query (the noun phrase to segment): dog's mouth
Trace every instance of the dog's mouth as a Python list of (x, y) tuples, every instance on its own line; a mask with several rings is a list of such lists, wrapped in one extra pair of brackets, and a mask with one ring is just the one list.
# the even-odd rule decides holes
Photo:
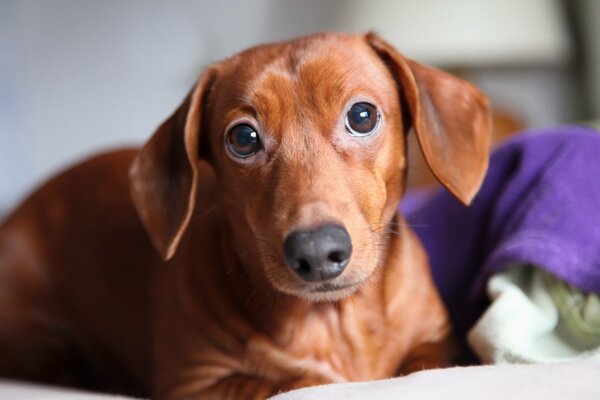
[(349, 284), (335, 284), (330, 282), (326, 282), (321, 284), (316, 287), (309, 289), (308, 291), (312, 293), (321, 293), (334, 292), (343, 290), (355, 287), (357, 285)]
[(352, 295), (361, 288), (364, 283), (368, 278), (349, 281), (345, 279), (338, 281), (328, 281), (320, 283), (305, 284), (294, 288), (289, 288), (283, 291), (287, 292), (313, 302), (332, 302), (339, 301)]
[(278, 290), (287, 294), (313, 302), (323, 302), (338, 301), (350, 296), (360, 289), (367, 277), (360, 279), (350, 279), (334, 280), (317, 283), (301, 283), (296, 280), (292, 283), (289, 279), (270, 279), (272, 285)]
[(359, 290), (363, 282), (361, 281), (349, 283), (347, 282), (325, 282), (304, 287), (297, 292), (296, 295), (313, 302), (334, 302), (339, 301), (352, 295), (358, 290)]

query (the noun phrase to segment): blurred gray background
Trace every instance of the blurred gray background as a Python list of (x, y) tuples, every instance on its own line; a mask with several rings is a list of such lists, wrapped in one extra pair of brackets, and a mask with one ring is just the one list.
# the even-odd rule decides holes
[(159, 123), (175, 108), (204, 66), (257, 43), (286, 39), (318, 31), (337, 30), (356, 32), (375, 30), (410, 57), (454, 72), (473, 80), (490, 95), (500, 129), (507, 131), (534, 126), (539, 127), (600, 117), (600, 1), (594, 0), (453, 0), (370, 0), (224, 0), (220, 1), (74, 0), (0, 0), (0, 216), (12, 207), (39, 183), (62, 168), (92, 153), (113, 147), (142, 143)]

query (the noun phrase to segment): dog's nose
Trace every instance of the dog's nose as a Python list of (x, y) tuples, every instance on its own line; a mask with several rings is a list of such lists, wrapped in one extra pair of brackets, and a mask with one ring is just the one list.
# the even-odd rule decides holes
[(296, 272), (303, 280), (311, 282), (322, 281), (332, 279), (340, 275), (348, 263), (352, 250), (351, 238), (345, 228), (339, 225), (327, 225), (312, 230), (300, 231), (294, 231), (288, 234), (284, 242), (284, 253), (286, 262), (290, 268)]

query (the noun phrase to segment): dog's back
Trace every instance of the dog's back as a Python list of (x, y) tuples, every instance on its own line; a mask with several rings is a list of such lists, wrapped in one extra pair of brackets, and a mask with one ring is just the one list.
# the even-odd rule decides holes
[[(92, 388), (97, 387), (136, 390), (130, 386), (147, 387), (149, 368), (148, 284), (152, 264), (156, 262), (152, 247), (129, 199), (127, 172), (136, 150), (123, 150), (97, 156), (55, 177), (34, 193), (0, 225), (0, 376), (82, 385)], [(129, 376), (130, 371), (147, 371), (139, 376)], [(110, 381), (98, 381), (99, 377), (109, 377)]]

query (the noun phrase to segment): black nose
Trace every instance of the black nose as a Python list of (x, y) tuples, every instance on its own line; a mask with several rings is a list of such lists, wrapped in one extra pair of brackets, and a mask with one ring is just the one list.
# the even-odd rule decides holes
[(327, 225), (312, 230), (291, 232), (286, 238), (284, 244), (284, 253), (286, 262), (303, 280), (312, 282), (332, 279), (340, 275), (348, 263), (352, 250), (351, 238), (343, 226), (335, 225)]

